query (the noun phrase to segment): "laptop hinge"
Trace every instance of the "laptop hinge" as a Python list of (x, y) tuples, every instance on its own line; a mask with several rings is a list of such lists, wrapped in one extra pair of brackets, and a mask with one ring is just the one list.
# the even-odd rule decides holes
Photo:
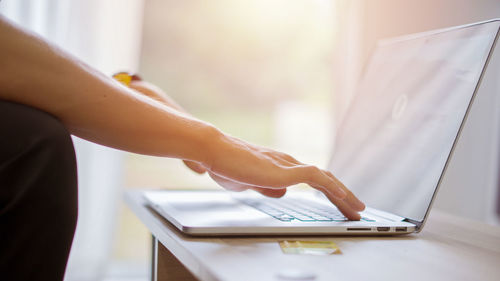
[(414, 220), (409, 218), (405, 218), (403, 221), (411, 223), (415, 225), (416, 226), (416, 230), (419, 231), (422, 225), (422, 222)]

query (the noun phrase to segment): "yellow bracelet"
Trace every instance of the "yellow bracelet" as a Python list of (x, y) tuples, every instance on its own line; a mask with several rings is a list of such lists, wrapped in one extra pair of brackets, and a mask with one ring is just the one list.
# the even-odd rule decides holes
[(111, 77), (118, 81), (127, 86), (129, 86), (132, 80), (133, 81), (142, 81), (142, 80), (139, 75), (135, 74), (130, 74), (127, 72), (119, 72), (115, 74)]

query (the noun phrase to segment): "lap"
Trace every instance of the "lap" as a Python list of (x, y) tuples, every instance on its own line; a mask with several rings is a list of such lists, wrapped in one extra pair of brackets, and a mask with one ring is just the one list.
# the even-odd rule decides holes
[(40, 110), (23, 105), (0, 100), (0, 249), (0, 272), (10, 280), (62, 280), (63, 275), (76, 224), (77, 210), (77, 187), (76, 162), (71, 137), (63, 124), (55, 117)]

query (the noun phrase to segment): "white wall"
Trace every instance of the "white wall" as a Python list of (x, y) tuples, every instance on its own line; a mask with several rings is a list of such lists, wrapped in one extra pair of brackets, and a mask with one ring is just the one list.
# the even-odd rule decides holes
[[(355, 84), (365, 62), (378, 39), (391, 37), (440, 28), (448, 27), (500, 17), (500, 1), (496, 0), (377, 0), (340, 0), (336, 2), (344, 14), (339, 19), (340, 30), (338, 34), (337, 63), (337, 90), (336, 94), (337, 120), (341, 119), (344, 111), (352, 95)], [(435, 207), (450, 212), (492, 223), (498, 223), (498, 215), (495, 208), (498, 203), (498, 172), (500, 118), (499, 114), (500, 74), (500, 48), (497, 48), (496, 57), (488, 69), (487, 76), (480, 90), (471, 112), (438, 196)]]
[[(15, 0), (0, 2), (0, 12), (24, 27), (36, 32), (107, 75), (123, 70), (136, 71), (138, 67), (141, 38), (143, 0), (108, 0), (104, 1), (94, 0)], [(121, 188), (123, 176), (122, 162), (124, 157), (121, 152), (76, 138), (74, 138), (78, 164), (79, 190), (79, 218), (65, 280), (99, 280), (103, 276), (110, 257), (113, 233), (115, 227), (117, 202), (121, 199)]]

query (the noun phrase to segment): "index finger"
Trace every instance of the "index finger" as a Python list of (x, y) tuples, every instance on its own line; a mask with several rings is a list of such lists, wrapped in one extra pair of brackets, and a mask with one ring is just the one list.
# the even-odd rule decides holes
[(299, 166), (301, 170), (300, 174), (302, 174), (302, 178), (301, 182), (306, 183), (315, 188), (323, 192), (323, 193), (327, 193), (339, 199), (344, 199), (347, 195), (343, 188), (325, 173), (315, 166), (303, 165), (304, 166)]
[(314, 166), (305, 166), (302, 173), (306, 173), (304, 182), (308, 184), (312, 187), (319, 190), (324, 193), (331, 202), (350, 220), (358, 220), (362, 217), (357, 213), (365, 208), (364, 204), (360, 201), (337, 179), (329, 172), (320, 170), (320, 169)]
[(345, 191), (347, 195), (345, 199), (344, 200), (351, 208), (357, 211), (362, 211), (366, 208), (365, 204), (354, 195), (347, 187), (330, 172), (328, 171), (324, 171), (325, 173), (326, 174), (330, 177)]

